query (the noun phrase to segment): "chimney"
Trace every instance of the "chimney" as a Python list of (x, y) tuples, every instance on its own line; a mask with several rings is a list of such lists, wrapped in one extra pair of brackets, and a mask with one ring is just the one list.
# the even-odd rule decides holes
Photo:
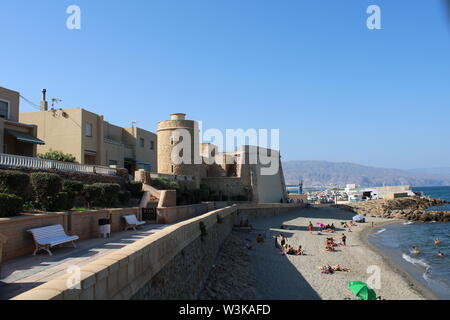
[(46, 100), (46, 91), (47, 93), (46, 89), (43, 89), (42, 91), (43, 97), (42, 101), (40, 103), (40, 110), (43, 111), (48, 111), (48, 102)]

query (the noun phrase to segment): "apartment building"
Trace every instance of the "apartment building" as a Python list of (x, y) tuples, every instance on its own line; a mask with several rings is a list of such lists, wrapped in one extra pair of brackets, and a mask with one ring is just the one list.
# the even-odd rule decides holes
[(37, 148), (38, 145), (45, 145), (44, 141), (37, 138), (37, 125), (21, 123), (19, 121), (20, 93), (6, 88), (0, 87), (0, 153), (5, 153), (23, 156), (34, 157), (36, 156)]
[(153, 133), (134, 126), (128, 128), (124, 128), (108, 123), (102, 116), (81, 108), (55, 109), (48, 109), (47, 104), (44, 100), (41, 104), (41, 110), (36, 112), (20, 113), (20, 120), (25, 123), (38, 126), (38, 137), (47, 143), (37, 147), (38, 154), (53, 150), (71, 154), (75, 157), (77, 162), (84, 164), (111, 166), (122, 168), (127, 168), (132, 175), (136, 169), (144, 169), (150, 172), (156, 172), (157, 168), (157, 136)]

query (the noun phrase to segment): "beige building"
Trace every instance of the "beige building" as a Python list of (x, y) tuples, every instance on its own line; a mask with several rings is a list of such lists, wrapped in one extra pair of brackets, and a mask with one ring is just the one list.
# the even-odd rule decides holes
[(44, 141), (37, 138), (37, 126), (19, 122), (19, 114), (20, 96), (19, 92), (0, 87), (0, 153), (4, 153), (32, 157), (36, 156), (37, 145), (44, 145)]
[(26, 123), (36, 125), (38, 129), (38, 137), (47, 143), (37, 148), (38, 153), (44, 153), (52, 150), (72, 154), (80, 164), (86, 164), (108, 166), (115, 166), (121, 168), (127, 168), (132, 175), (136, 169), (144, 169), (150, 172), (156, 172), (157, 166), (157, 137), (154, 133), (135, 127), (124, 128), (108, 123), (102, 116), (80, 108), (49, 110), (45, 99), (41, 104), (41, 111), (25, 113), (20, 113), (20, 120)]

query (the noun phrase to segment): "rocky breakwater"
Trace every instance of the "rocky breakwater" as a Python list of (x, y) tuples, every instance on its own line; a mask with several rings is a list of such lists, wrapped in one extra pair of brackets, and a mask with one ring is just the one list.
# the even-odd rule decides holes
[(337, 207), (358, 214), (371, 217), (377, 217), (408, 220), (413, 221), (431, 221), (450, 222), (450, 212), (426, 211), (429, 207), (439, 206), (449, 203), (443, 200), (421, 197), (411, 197), (409, 198), (402, 198), (390, 200), (379, 200), (360, 202), (350, 203), (341, 205), (337, 205)]

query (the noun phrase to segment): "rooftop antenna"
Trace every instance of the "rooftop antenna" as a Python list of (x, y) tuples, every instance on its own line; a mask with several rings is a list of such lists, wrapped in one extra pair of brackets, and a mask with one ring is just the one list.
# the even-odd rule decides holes
[(52, 98), (52, 108), (59, 103), (63, 101), (62, 100), (58, 98)]

